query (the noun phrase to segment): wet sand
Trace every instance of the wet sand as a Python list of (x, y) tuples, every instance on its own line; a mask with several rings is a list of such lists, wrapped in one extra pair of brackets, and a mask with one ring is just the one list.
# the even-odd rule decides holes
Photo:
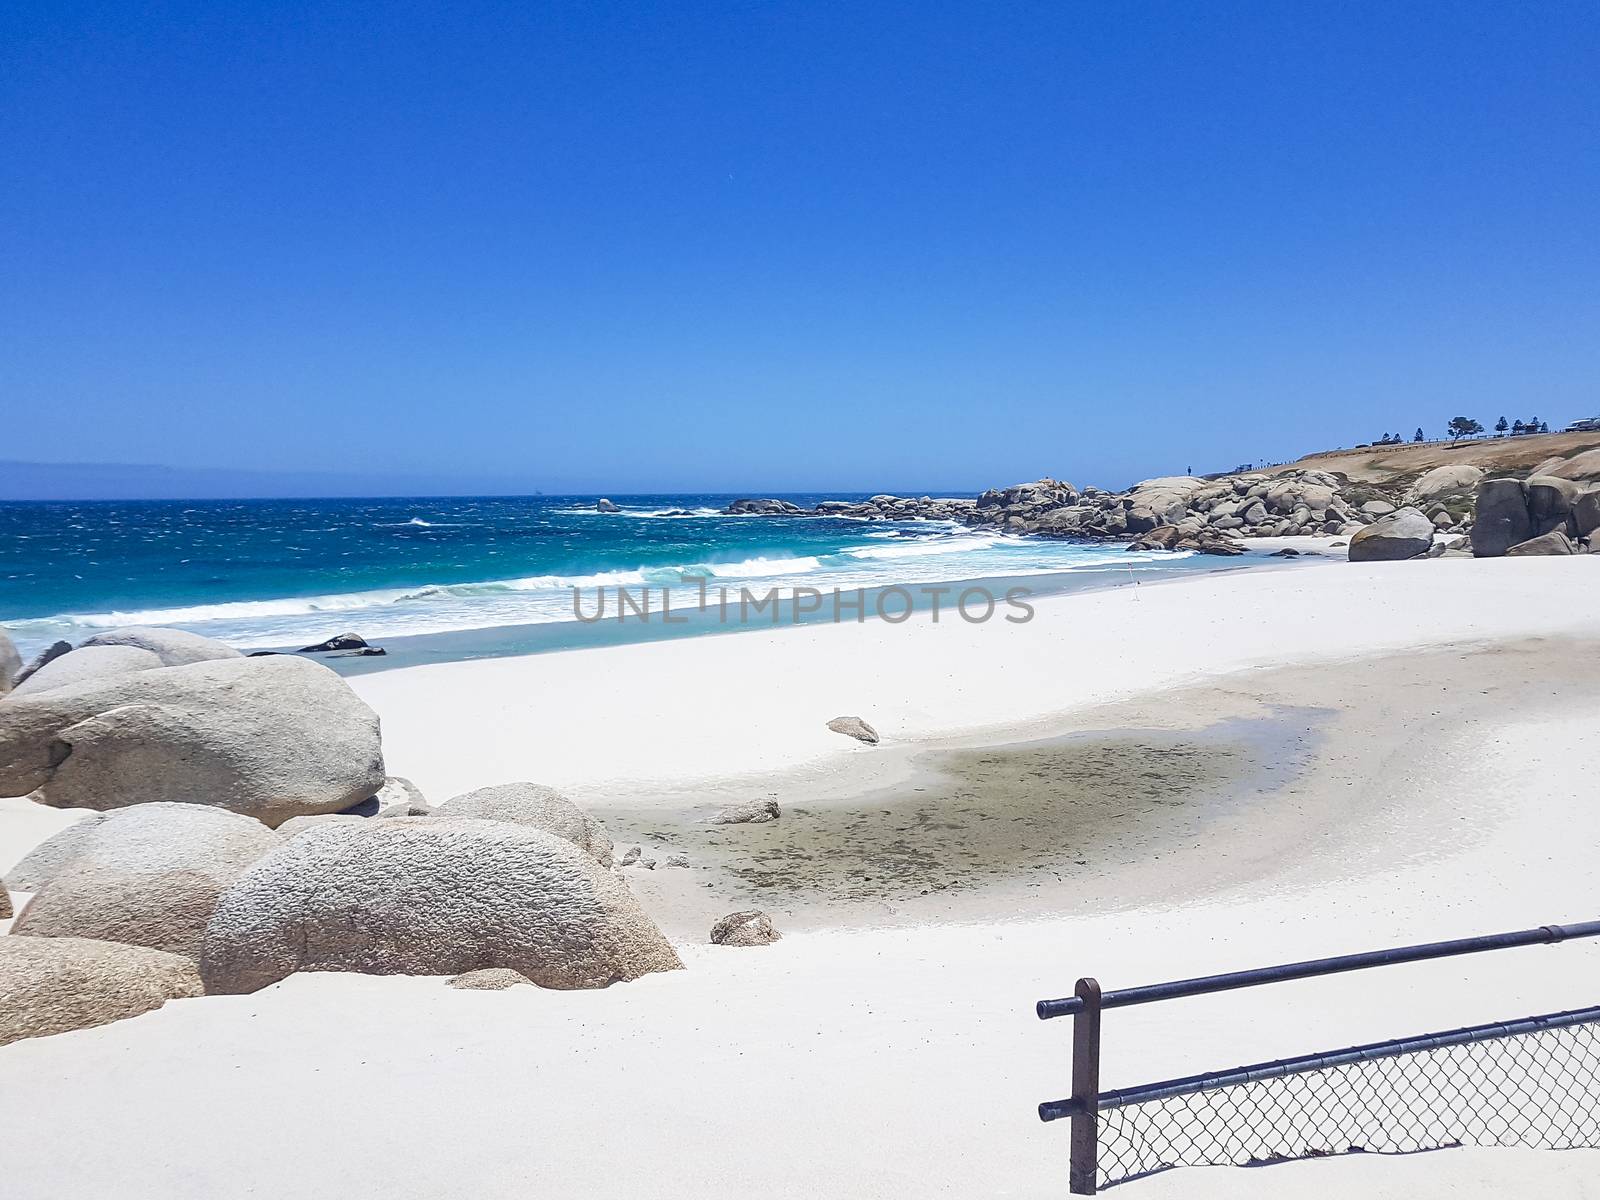
[[(754, 824), (714, 824), (715, 804), (670, 812), (605, 808), (599, 813), (621, 845), (640, 844), (664, 873), (666, 856), (682, 852), (699, 872), (699, 882), (728, 904), (777, 908), (795, 925), (828, 925), (940, 919), (940, 893), (971, 898), (1009, 889), (1088, 879), (1147, 850), (1156, 854), (1173, 831), (1199, 836), (1208, 820), (1296, 766), (1284, 763), (1284, 737), (1273, 721), (1240, 721), (1184, 736), (1161, 731), (1075, 734), (1013, 745), (925, 751), (910, 757), (910, 778), (853, 796), (835, 796), (824, 786), (792, 782), (768, 790), (783, 808), (780, 820)], [(637, 886), (644, 871), (629, 875)]]
[[(712, 919), (734, 908), (763, 908), (788, 929), (942, 924), (1125, 909), (1178, 897), (1196, 899), (1249, 889), (1264, 876), (1310, 882), (1348, 876), (1379, 850), (1386, 831), (1418, 820), (1406, 798), (1453, 754), (1472, 754), (1472, 729), (1514, 711), (1524, 718), (1600, 699), (1600, 683), (1589, 669), (1597, 647), (1570, 639), (1534, 639), (1500, 646), (1438, 650), (1360, 662), (1248, 672), (1209, 683), (1085, 710), (1054, 722), (977, 737), (865, 749), (834, 770), (745, 777), (635, 804), (584, 797), (622, 847), (638, 844), (657, 869), (629, 868), (627, 878), (671, 936), (701, 936)], [(767, 796), (779, 802), (782, 818), (763, 824), (716, 825), (710, 819), (726, 804)], [(1458, 847), (1473, 830), (1452, 828), (1442, 847)], [(674, 852), (688, 857), (688, 869), (664, 866)], [(1495, 799), (1474, 798), (1479, 812)]]

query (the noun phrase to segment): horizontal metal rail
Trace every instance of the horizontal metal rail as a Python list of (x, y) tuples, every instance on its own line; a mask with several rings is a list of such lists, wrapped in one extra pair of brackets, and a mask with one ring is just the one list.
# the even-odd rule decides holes
[[(1600, 1021), (1600, 1005), (1583, 1009), (1464, 1028), (1446, 1032), (1366, 1044), (1341, 1050), (1243, 1066), (1225, 1071), (1195, 1075), (1099, 1093), (1093, 1110), (1103, 1111), (1276, 1078), (1461, 1045), (1525, 1035)], [(1082, 1115), (1089, 1109), (1087, 1103), (1073, 1098), (1039, 1104), (1039, 1119), (1049, 1121)]]
[[(1103, 992), (1098, 1007), (1106, 1009), (1214, 993), (1271, 983), (1335, 974), (1378, 966), (1402, 964), (1498, 949), (1562, 942), (1570, 939), (1600, 936), (1600, 920), (1566, 925), (1546, 925), (1533, 929), (1332, 957)], [(1040, 1020), (1072, 1015), (1082, 1012), (1085, 1000), (1078, 996), (1037, 1001), (1036, 1012)]]

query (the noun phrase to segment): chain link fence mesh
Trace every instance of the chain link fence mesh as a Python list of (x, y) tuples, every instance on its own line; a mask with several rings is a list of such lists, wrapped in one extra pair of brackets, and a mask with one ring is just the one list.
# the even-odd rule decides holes
[(1103, 1110), (1100, 1114), (1098, 1172), (1102, 1187), (1176, 1166), (1248, 1165), (1353, 1152), (1400, 1153), (1457, 1146), (1555, 1148), (1600, 1147), (1600, 1022), (1591, 1022), (1329, 1067)]

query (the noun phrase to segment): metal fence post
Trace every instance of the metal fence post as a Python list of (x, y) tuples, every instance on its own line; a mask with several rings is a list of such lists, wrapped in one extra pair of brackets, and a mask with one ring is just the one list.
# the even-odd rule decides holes
[(1097, 1192), (1098, 1140), (1098, 1108), (1101, 1038), (1101, 988), (1094, 978), (1079, 978), (1074, 995), (1082, 1000), (1082, 1008), (1073, 1016), (1072, 1096), (1076, 1109), (1071, 1119), (1069, 1185), (1071, 1194), (1093, 1195)]

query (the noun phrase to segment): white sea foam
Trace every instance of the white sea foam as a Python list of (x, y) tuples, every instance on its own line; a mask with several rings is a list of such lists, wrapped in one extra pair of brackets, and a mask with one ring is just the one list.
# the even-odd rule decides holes
[(758, 557), (733, 563), (711, 563), (702, 565), (704, 573), (716, 578), (762, 578), (806, 573), (817, 570), (821, 565), (819, 559), (814, 557), (778, 558)]
[(97, 630), (135, 624), (181, 626), (246, 647), (303, 643), (350, 626), (373, 638), (573, 621), (573, 589), (621, 588), (667, 588), (691, 604), (700, 586), (686, 581), (698, 578), (732, 589), (745, 585), (788, 599), (798, 587), (821, 590), (973, 583), (988, 578), (1114, 572), (1119, 579), (1156, 570), (1188, 555), (1130, 556), (1121, 548), (1078, 545), (920, 525), (913, 530), (874, 530), (860, 536), (874, 540), (812, 555), (761, 555), (728, 562), (700, 561), (645, 565), (570, 575), (549, 574), (280, 598), (224, 601), (210, 604), (66, 614), (11, 623), (19, 644), (42, 645), (59, 637), (76, 641)]

